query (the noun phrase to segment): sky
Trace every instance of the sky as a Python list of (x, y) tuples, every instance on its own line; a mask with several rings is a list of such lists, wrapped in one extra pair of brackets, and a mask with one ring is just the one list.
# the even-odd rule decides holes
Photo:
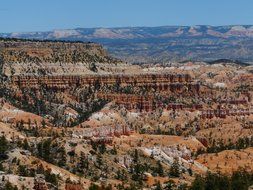
[(136, 26), (153, 26), (176, 25), (238, 25), (240, 24), (249, 25), (253, 24), (253, 0), (0, 0), (0, 33), (11, 32), (49, 31), (56, 29), (71, 29), (80, 27), (84, 28), (101, 27), (113, 27)]

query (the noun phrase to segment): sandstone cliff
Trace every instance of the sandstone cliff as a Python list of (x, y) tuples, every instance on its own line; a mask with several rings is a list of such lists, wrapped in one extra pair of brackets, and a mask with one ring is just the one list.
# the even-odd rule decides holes
[[(64, 73), (69, 72), (73, 72), (82, 70), (84, 71), (89, 70), (96, 71), (94, 64), (108, 63), (113, 64), (120, 62), (120, 61), (109, 56), (106, 51), (101, 45), (93, 43), (72, 42), (52, 41), (34, 41), (22, 40), (10, 39), (8, 40), (4, 39), (0, 40), (0, 71), (4, 74), (8, 76), (16, 74), (37, 74), (41, 75), (46, 74), (57, 74), (58, 69), (59, 70)], [(65, 71), (61, 71), (63, 67), (65, 67)], [(72, 68), (77, 68), (76, 70)]]

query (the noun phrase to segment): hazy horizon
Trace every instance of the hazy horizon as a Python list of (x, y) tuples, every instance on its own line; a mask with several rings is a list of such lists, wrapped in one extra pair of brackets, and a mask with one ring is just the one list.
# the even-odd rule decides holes
[(1, 18), (0, 23), (1, 26), (0, 33), (21, 32), (34, 32), (80, 28), (110, 28), (133, 27), (145, 27), (168, 26), (185, 26), (208, 25), (214, 26), (235, 25), (251, 25), (253, 20), (253, 13), (251, 9), (253, 2), (249, 0), (245, 0), (240, 2), (236, 0), (225, 0), (221, 1), (215, 0), (210, 1), (204, 0), (196, 0), (192, 1), (180, 0), (160, 0), (156, 1), (152, 0), (130, 0), (126, 1), (120, 0), (109, 0), (105, 1), (95, 0), (85, 0), (87, 1), (75, 0), (71, 1), (65, 0), (54, 0), (56, 1), (45, 0), (41, 1), (37, 0), (28, 0), (24, 1), (12, 0), (5, 0), (1, 2), (0, 15)]
[(7, 32), (0, 32), (1, 33), (28, 33), (45, 32), (60, 31), (68, 30), (83, 29), (97, 29), (101, 28), (110, 29), (130, 28), (150, 28), (167, 27), (192, 27), (203, 26), (218, 27), (241, 26), (253, 26), (253, 24), (237, 24), (219, 25), (206, 25), (202, 24), (200, 25), (169, 25), (151, 26), (123, 26), (105, 27), (87, 27), (83, 27), (67, 28), (52, 28), (51, 30), (29, 31), (25, 31), (17, 32), (19, 31)]

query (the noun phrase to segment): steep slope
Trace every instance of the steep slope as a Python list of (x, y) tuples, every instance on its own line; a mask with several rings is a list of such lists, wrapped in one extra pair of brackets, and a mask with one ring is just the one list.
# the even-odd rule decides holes
[[(40, 74), (40, 75), (57, 73), (59, 70), (63, 73), (72, 72), (83, 70), (83, 72), (88, 71), (92, 64), (101, 63), (102, 64), (107, 63), (114, 64), (122, 62), (109, 56), (105, 50), (103, 49), (101, 45), (93, 43), (71, 42), (67, 42), (37, 41), (22, 40), (8, 39), (0, 39), (0, 55), (1, 69), (2, 73), (8, 76), (16, 74)], [(61, 68), (65, 66), (65, 71)]]

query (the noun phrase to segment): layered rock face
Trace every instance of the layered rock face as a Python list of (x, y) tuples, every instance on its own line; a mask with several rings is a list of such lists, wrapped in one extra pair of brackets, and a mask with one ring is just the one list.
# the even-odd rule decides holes
[(0, 55), (1, 67), (2, 73), (8, 76), (13, 75), (35, 74), (38, 75), (52, 74), (74, 72), (81, 71), (85, 72), (90, 69), (96, 70), (96, 68), (92, 67), (88, 64), (95, 63), (116, 63), (120, 62), (120, 61), (109, 56), (105, 50), (103, 49), (101, 45), (93, 43), (69, 42), (34, 41), (9, 40), (0, 41)]
[[(96, 95), (99, 98), (111, 101), (113, 101), (117, 104), (124, 107), (129, 110), (134, 110), (140, 112), (151, 112), (157, 109), (178, 110), (188, 109), (189, 110), (195, 110), (202, 109), (202, 105), (198, 104), (194, 104), (190, 106), (187, 106), (183, 104), (177, 103), (172, 103), (166, 104), (161, 101), (157, 101), (154, 96), (150, 95), (146, 96), (135, 95), (131, 94), (110, 94), (100, 93)], [(195, 94), (200, 93), (195, 89), (196, 90), (192, 92)], [(165, 90), (169, 91), (169, 88)]]
[(17, 85), (22, 88), (24, 87), (37, 88), (41, 85), (50, 88), (66, 89), (70, 86), (78, 86), (76, 87), (91, 85), (113, 85), (117, 84), (123, 86), (131, 85), (140, 86), (144, 86), (148, 88), (158, 87), (162, 89), (168, 89), (170, 86), (167, 84), (174, 83), (189, 83), (192, 81), (191, 76), (187, 74), (183, 75), (183, 74), (178, 75), (170, 74), (145, 74), (131, 75), (127, 74), (123, 75), (116, 74), (112, 75), (95, 75), (77, 76), (79, 75), (71, 76), (45, 76), (41, 77), (35, 76), (15, 76), (11, 77), (11, 80), (14, 85)]
[[(136, 92), (131, 92), (134, 94), (123, 94), (119, 89), (124, 89), (128, 88), (138, 90), (144, 89), (150, 92), (154, 91), (172, 94), (183, 94), (192, 96), (194, 95), (198, 95), (200, 91), (200, 84), (193, 81), (192, 77), (188, 74), (157, 74), (148, 73), (142, 74), (131, 75), (127, 74), (95, 75), (90, 75), (80, 76), (76, 75), (72, 76), (16, 76), (11, 77), (11, 84), (21, 89), (25, 89), (40, 90), (42, 87), (48, 90), (63, 91), (68, 91), (73, 88), (78, 89), (82, 88), (93, 87), (97, 89), (96, 98), (108, 101), (113, 101), (117, 104), (125, 107), (130, 110), (146, 111), (148, 112), (158, 108), (175, 109), (182, 109), (186, 106), (179, 104), (174, 104), (168, 105), (156, 100), (154, 96), (145, 95), (145, 97), (141, 96)], [(196, 105), (188, 107), (191, 109), (196, 107)], [(113, 93), (108, 90), (113, 88)], [(76, 97), (77, 101), (80, 97)]]

